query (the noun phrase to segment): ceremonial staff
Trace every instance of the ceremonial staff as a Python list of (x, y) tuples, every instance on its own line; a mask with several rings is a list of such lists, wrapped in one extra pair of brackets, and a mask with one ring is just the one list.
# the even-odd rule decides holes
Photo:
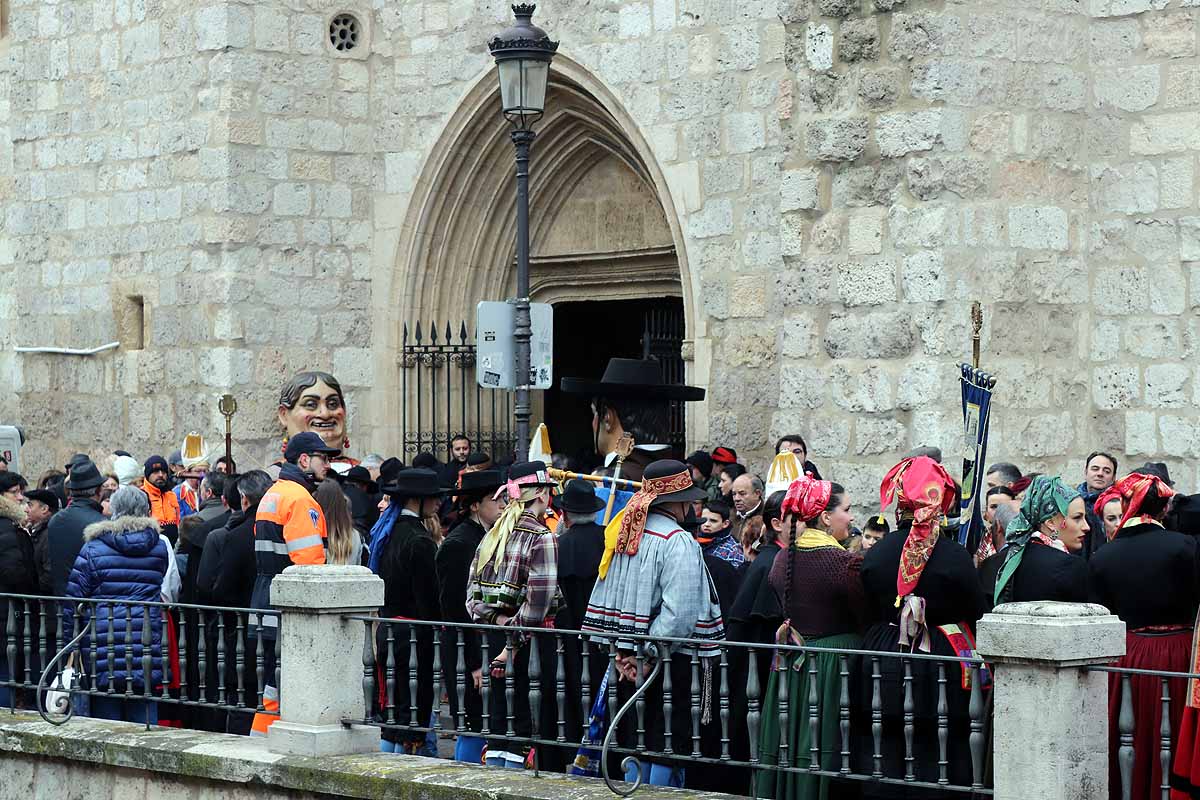
[(225, 456), (227, 468), (229, 474), (236, 474), (237, 471), (231, 453), (231, 421), (233, 416), (237, 410), (237, 402), (235, 397), (231, 394), (224, 394), (219, 401), (219, 410), (225, 418), (226, 427), (225, 436)]
[(553, 468), (548, 468), (547, 472), (551, 477), (560, 482), (575, 479), (579, 479), (601, 484), (610, 482), (618, 488), (636, 491), (641, 489), (641, 482), (598, 474), (584, 474)]
[(619, 480), (624, 460), (628, 457), (634, 447), (634, 439), (629, 433), (623, 433), (615, 446), (616, 460), (613, 476), (614, 484), (611, 488), (608, 496), (602, 525), (606, 527), (611, 520), (615, 497), (617, 492), (615, 482)]

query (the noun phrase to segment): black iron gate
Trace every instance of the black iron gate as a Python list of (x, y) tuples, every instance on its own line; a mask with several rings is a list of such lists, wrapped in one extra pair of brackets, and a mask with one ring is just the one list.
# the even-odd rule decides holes
[[(475, 379), (476, 350), (473, 335), (462, 320), (456, 331), (450, 323), (417, 323), (411, 330), (406, 323), (402, 335), (402, 366), (401, 417), (404, 462), (409, 463), (419, 452), (431, 452), (444, 462), (448, 457), (450, 440), (459, 433), (472, 439), (474, 448), (500, 458), (511, 456), (516, 450), (512, 391), (480, 388)], [(665, 382), (684, 383), (684, 363), (681, 351), (684, 333), (683, 305), (671, 303), (634, 310), (642, 315), (641, 356), (660, 361)], [(684, 403), (672, 402), (668, 443), (682, 456), (686, 437)], [(631, 351), (619, 355), (635, 355)]]
[[(665, 382), (669, 384), (683, 384), (685, 376), (684, 361), (682, 355), (682, 346), (684, 335), (684, 322), (682, 304), (678, 306), (655, 307), (645, 310), (642, 341), (644, 358), (655, 358), (660, 362)], [(667, 443), (682, 457), (684, 453), (686, 436), (685, 405), (682, 401), (671, 402), (669, 438)]]
[(450, 440), (460, 434), (471, 439), (474, 449), (486, 452), (497, 458), (509, 457), (516, 450), (511, 391), (480, 388), (475, 379), (476, 347), (465, 321), (460, 322), (456, 338), (448, 321), (439, 334), (439, 323), (429, 323), (424, 326), (418, 321), (411, 333), (407, 324), (403, 327), (401, 364), (402, 370), (401, 415), (403, 450), (402, 460), (409, 464), (419, 452), (431, 452), (442, 461), (448, 460)]

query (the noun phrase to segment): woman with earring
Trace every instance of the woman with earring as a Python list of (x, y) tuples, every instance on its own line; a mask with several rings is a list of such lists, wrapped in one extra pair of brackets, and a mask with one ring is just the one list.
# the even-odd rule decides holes
[[(847, 552), (841, 543), (848, 538), (852, 518), (849, 495), (841, 485), (804, 476), (791, 483), (783, 503), (784, 526), (788, 533), (788, 547), (776, 556), (769, 579), (786, 617), (776, 636), (778, 644), (802, 644), (816, 648), (859, 649), (865, 616), (865, 600), (860, 574), (862, 556)], [(778, 746), (780, 694), (786, 692), (788, 716), (789, 767), (807, 769), (811, 764), (810, 698), (813, 660), (817, 685), (815, 691), (821, 711), (818, 725), (819, 769), (836, 770), (840, 764), (839, 702), (842, 659), (838, 653), (791, 654), (781, 657), (769, 678), (763, 704), (762, 749), (764, 763), (773, 761)], [(832, 782), (826, 777), (766, 772), (760, 774), (758, 792), (762, 797), (797, 799), (828, 798)]]
[(995, 603), (1048, 600), (1080, 603), (1088, 601), (1088, 562), (1073, 555), (1082, 551), (1084, 539), (1089, 532), (1085, 502), (1077, 490), (1064, 484), (1060, 478), (1040, 475), (1034, 478), (1024, 495), (1018, 515), (1007, 526), (1005, 537), (1007, 548), (998, 575), (993, 599)]

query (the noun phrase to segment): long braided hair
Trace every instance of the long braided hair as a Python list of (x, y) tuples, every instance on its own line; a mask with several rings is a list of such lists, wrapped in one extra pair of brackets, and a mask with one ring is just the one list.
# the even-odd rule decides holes
[[(797, 524), (804, 526), (798, 531), (802, 533), (809, 528), (819, 528), (820, 513), (808, 520), (798, 520), (793, 513), (789, 526), (785, 567), (785, 585), (783, 611), (786, 618), (790, 607), (790, 597), (793, 581), (794, 561), (798, 552), (797, 543)], [(829, 498), (822, 512), (836, 509), (842, 502), (846, 489), (840, 484), (831, 482), (831, 489)]]

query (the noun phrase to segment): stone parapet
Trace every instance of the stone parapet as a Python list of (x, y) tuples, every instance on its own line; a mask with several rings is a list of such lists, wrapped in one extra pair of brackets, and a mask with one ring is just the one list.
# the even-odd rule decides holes
[[(0, 718), (0, 800), (56, 800), (77, 794), (67, 788), (87, 785), (89, 800), (125, 800), (131, 797), (189, 797), (198, 800), (280, 798), (299, 800), (333, 797), (349, 798), (416, 797), (439, 800), (610, 800), (613, 796), (601, 781), (548, 775), (537, 778), (524, 771), (494, 769), (429, 758), (383, 754), (313, 757), (272, 753), (262, 739), (168, 728), (145, 729), (139, 725), (76, 717), (63, 728), (46, 723), (35, 715), (19, 714)], [(638, 798), (688, 798), (720, 800), (731, 796), (647, 786), (639, 790)]]

